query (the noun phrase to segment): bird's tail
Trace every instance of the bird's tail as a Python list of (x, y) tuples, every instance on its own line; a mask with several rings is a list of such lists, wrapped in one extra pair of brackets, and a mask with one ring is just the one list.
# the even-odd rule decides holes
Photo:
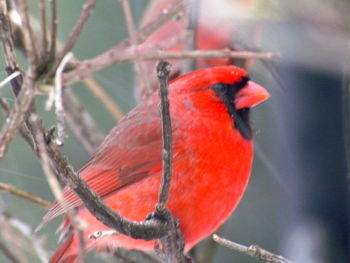
[[(78, 257), (78, 252), (77, 248), (74, 252), (74, 244), (73, 239), (74, 241), (74, 235), (71, 235), (58, 249), (53, 255), (50, 260), (49, 263), (74, 263), (77, 261)], [(72, 251), (73, 249), (73, 253)]]

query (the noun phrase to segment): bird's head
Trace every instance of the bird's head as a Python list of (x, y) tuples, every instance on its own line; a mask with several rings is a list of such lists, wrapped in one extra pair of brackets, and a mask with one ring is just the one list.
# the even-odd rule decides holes
[(186, 105), (206, 114), (214, 113), (215, 114), (228, 114), (233, 121), (234, 125), (240, 132), (244, 138), (251, 139), (252, 133), (249, 123), (249, 116), (250, 108), (269, 98), (270, 96), (266, 89), (250, 80), (246, 71), (240, 68), (233, 66), (221, 66), (198, 70), (180, 77), (171, 82), (171, 92)]

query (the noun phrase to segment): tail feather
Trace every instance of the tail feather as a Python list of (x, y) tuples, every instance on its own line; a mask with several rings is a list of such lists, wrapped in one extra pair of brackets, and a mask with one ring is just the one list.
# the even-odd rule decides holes
[(58, 249), (53, 255), (50, 260), (49, 263), (74, 263), (77, 261), (78, 255), (76, 254), (67, 253), (70, 248), (71, 248), (73, 241), (74, 235), (71, 235)]

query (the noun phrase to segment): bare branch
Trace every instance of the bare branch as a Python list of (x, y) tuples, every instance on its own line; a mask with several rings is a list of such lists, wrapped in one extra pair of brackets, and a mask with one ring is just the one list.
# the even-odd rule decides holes
[[(196, 44), (197, 28), (199, 12), (199, 4), (200, 4), (198, 0), (187, 0), (188, 4), (188, 18), (187, 25), (185, 31), (184, 46), (184, 50), (188, 51), (192, 50), (196, 50)], [(193, 58), (188, 58), (183, 61), (182, 70), (182, 74), (184, 74), (193, 71), (196, 67), (196, 60)]]
[[(129, 0), (118, 0), (121, 4), (123, 9), (126, 22), (130, 41), (132, 46), (135, 47), (137, 46), (137, 34), (129, 3)], [(142, 81), (146, 87), (147, 90), (151, 90), (151, 85), (148, 77), (144, 69), (142, 64), (139, 59), (136, 59), (135, 67), (138, 74)], [(136, 55), (138, 54), (137, 49), (134, 49)]]
[[(138, 34), (137, 39), (137, 41), (139, 44), (143, 42), (152, 34), (171, 19), (173, 19), (177, 14), (185, 9), (185, 5), (183, 0), (180, 1), (170, 8), (166, 9), (163, 10), (162, 14), (153, 21), (148, 24), (142, 28)], [(130, 45), (129, 40), (126, 40), (121, 43), (125, 46), (126, 46)]]
[[(19, 67), (17, 61), (16, 54), (14, 49), (14, 45), (13, 34), (9, 17), (8, 9), (7, 8), (6, 1), (0, 1), (0, 28), (1, 26), (0, 34), (3, 46), (4, 54), (7, 67), (7, 71), (10, 76), (15, 72), (20, 72)], [(22, 77), (17, 77), (19, 78), (12, 79), (11, 84), (12, 84), (14, 93), (18, 95), (20, 88), (22, 84)]]
[[(175, 16), (178, 13), (183, 10), (185, 6), (183, 1), (179, 1), (176, 5), (169, 9), (164, 10), (162, 14), (153, 21), (144, 27), (138, 32), (136, 42), (140, 44), (149, 36)], [(110, 66), (114, 64), (113, 60), (117, 59), (118, 56), (122, 55), (125, 50), (125, 48), (131, 45), (131, 42), (129, 38), (127, 38), (119, 44), (94, 59), (98, 60), (102, 60), (109, 59), (109, 56), (112, 61), (106, 63), (101, 67), (90, 72), (90, 70), (87, 74), (81, 73), (82, 69), (78, 70), (74, 70), (77, 74), (81, 74), (74, 78), (74, 74), (70, 74), (70, 77), (66, 77), (70, 80), (68, 82), (80, 80), (94, 72), (96, 72), (103, 68)], [(85, 70), (89, 70), (86, 67)]]
[(7, 119), (8, 120), (5, 124), (0, 134), (0, 159), (2, 159), (10, 142), (16, 133), (18, 129), (24, 121), (27, 113), (35, 97), (34, 74), (30, 67), (24, 79), (23, 86), (11, 111)]
[(62, 74), (66, 65), (68, 62), (73, 56), (71, 52), (66, 54), (66, 55), (62, 60), (57, 69), (55, 76), (55, 94), (54, 98), (55, 102), (55, 110), (57, 121), (57, 136), (56, 141), (57, 145), (62, 146), (64, 142), (66, 135), (67, 137), (65, 130), (65, 113), (63, 103), (63, 93), (62, 78)]
[(2, 81), (1, 80), (0, 87), (1, 88), (7, 84), (8, 82), (12, 81), (12, 80), (22, 74), (21, 73), (20, 71), (16, 71), (14, 72), (7, 77)]
[(46, 14), (46, 4), (45, 0), (40, 0), (39, 2), (40, 18), (40, 22), (42, 41), (42, 57), (45, 57), (47, 53), (47, 33)]
[(52, 203), (41, 198), (37, 196), (30, 194), (11, 185), (0, 182), (0, 190), (2, 190), (8, 193), (16, 196), (28, 201), (36, 204), (44, 208), (45, 208), (49, 209), (52, 205)]
[(135, 29), (135, 26), (131, 11), (130, 7), (129, 2), (128, 0), (118, 0), (120, 3), (123, 9), (124, 14), (128, 32), (131, 45), (136, 45), (137, 43), (137, 33)]
[(51, 5), (51, 25), (50, 44), (49, 57), (53, 59), (54, 57), (55, 59), (56, 50), (57, 32), (58, 21), (57, 14), (57, 5), (56, 0), (49, 0)]
[[(35, 146), (33, 140), (33, 139), (30, 133), (25, 126), (26, 125), (22, 125), (19, 130), (21, 135), (23, 138), (31, 148), (35, 153), (36, 151)], [(5, 99), (4, 98), (0, 98), (0, 105), (8, 118), (9, 113), (10, 115), (11, 110), (9, 105)]]
[(64, 205), (62, 190), (59, 182), (57, 179), (51, 166), (49, 154), (46, 148), (46, 141), (45, 136), (42, 131), (41, 124), (39, 117), (36, 113), (32, 113), (29, 119), (30, 126), (37, 145), (42, 166), (45, 175), (46, 175), (50, 188), (56, 199)]
[(36, 68), (39, 64), (39, 52), (37, 40), (32, 28), (31, 22), (29, 16), (28, 8), (27, 3), (25, 0), (15, 0), (16, 3), (18, 7), (18, 12), (21, 18), (23, 25), (21, 28), (22, 33), (23, 37), (26, 54), (29, 63), (31, 67)]
[(236, 250), (242, 253), (246, 254), (259, 260), (262, 262), (279, 263), (293, 263), (281, 256), (272, 253), (264, 249), (263, 249), (256, 245), (252, 245), (248, 247), (239, 244), (220, 237), (214, 234), (213, 237), (214, 241), (222, 245), (231, 249)]
[(162, 158), (163, 162), (162, 167), (162, 174), (163, 174), (160, 188), (158, 205), (165, 208), (168, 197), (170, 186), (172, 174), (172, 152), (173, 154), (172, 145), (172, 133), (170, 113), (169, 105), (168, 92), (168, 83), (170, 72), (171, 66), (168, 62), (160, 61), (157, 66), (157, 76), (159, 80), (160, 84), (159, 95), (161, 100), (160, 104), (161, 118), (162, 133), (163, 147)]
[(120, 49), (118, 48), (104, 53), (101, 55), (91, 59), (83, 61), (77, 68), (70, 72), (64, 74), (64, 81), (69, 83), (77, 81), (108, 66), (133, 61), (137, 59), (148, 60), (174, 59), (197, 58), (241, 58), (245, 59), (252, 58), (257, 59), (270, 60), (279, 58), (278, 54), (270, 52), (262, 52), (240, 51), (232, 51), (227, 49), (221, 50), (204, 50), (182, 51), (173, 51), (151, 50), (146, 50), (136, 55), (132, 49)]
[(83, 29), (90, 16), (92, 13), (92, 11), (96, 5), (95, 0), (87, 0), (86, 4), (84, 4), (83, 9), (79, 18), (71, 32), (67, 41), (62, 49), (56, 57), (52, 67), (48, 75), (52, 75), (56, 70), (59, 65), (68, 52), (72, 51), (73, 48), (78, 40)]

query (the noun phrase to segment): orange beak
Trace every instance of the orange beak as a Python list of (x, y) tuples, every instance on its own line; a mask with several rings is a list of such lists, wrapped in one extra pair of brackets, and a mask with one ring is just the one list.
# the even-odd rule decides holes
[(237, 110), (239, 110), (245, 108), (249, 108), (254, 106), (269, 98), (270, 96), (266, 89), (256, 83), (252, 81), (248, 81), (247, 85), (238, 92), (235, 99), (234, 103)]

